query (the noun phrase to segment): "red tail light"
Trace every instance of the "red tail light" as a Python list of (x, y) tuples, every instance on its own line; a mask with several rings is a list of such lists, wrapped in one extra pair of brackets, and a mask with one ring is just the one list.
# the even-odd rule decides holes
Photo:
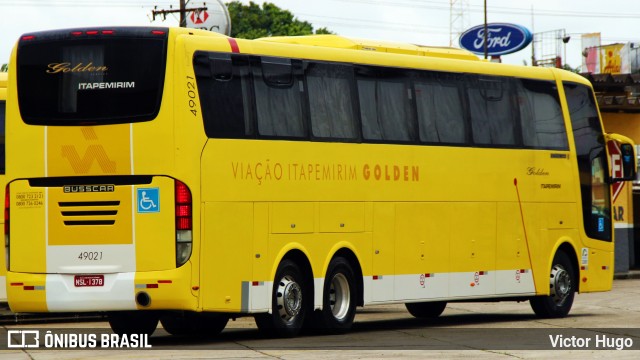
[(175, 213), (176, 235), (176, 267), (180, 267), (188, 261), (191, 255), (192, 249), (192, 197), (189, 188), (183, 183), (175, 179)]
[(176, 226), (176, 230), (192, 230), (192, 200), (190, 191), (188, 187), (183, 183), (177, 180), (175, 182), (175, 210)]

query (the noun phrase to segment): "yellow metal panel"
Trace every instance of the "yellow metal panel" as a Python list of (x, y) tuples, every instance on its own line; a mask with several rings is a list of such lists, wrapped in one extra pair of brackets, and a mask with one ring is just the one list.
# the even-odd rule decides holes
[[(11, 271), (7, 273), (7, 291), (9, 306), (13, 312), (47, 312), (48, 310), (46, 299), (46, 274), (40, 274), (20, 273)], [(25, 286), (30, 288), (32, 290), (26, 290)]]
[(306, 202), (302, 203), (278, 202), (271, 204), (272, 210), (271, 233), (314, 233), (315, 213), (314, 203), (310, 203)]
[[(110, 192), (70, 193), (64, 193), (64, 187), (54, 187), (48, 188), (48, 245), (119, 244), (132, 244), (132, 193), (130, 185), (113, 187), (114, 191)], [(78, 213), (97, 212), (111, 211), (116, 213), (113, 215), (74, 216)], [(83, 225), (91, 221), (114, 221), (113, 225)], [(95, 202), (108, 202), (114, 203), (108, 206), (98, 205)], [(64, 205), (73, 202), (73, 206)], [(69, 222), (78, 222), (75, 226)]]
[[(435, 273), (450, 272), (449, 255), (451, 239), (451, 228), (456, 226), (455, 216), (451, 212), (451, 205), (446, 203), (398, 203), (396, 209), (395, 274), (402, 274)], [(470, 232), (475, 231), (470, 228)]]
[(372, 269), (371, 273), (365, 273), (364, 276), (372, 275), (395, 274), (395, 204), (391, 203), (375, 203), (373, 207), (373, 244)]
[(97, 175), (131, 174), (132, 170), (131, 163), (131, 151), (130, 146), (131, 136), (129, 123), (120, 125), (84, 127), (47, 127), (47, 166), (48, 176)]
[[(524, 270), (531, 269), (531, 265), (529, 259), (529, 249), (528, 240), (525, 234), (521, 206), (517, 203), (497, 203), (497, 217), (498, 221), (497, 232), (496, 261), (496, 270)], [(528, 229), (530, 231), (536, 229)]]
[(363, 232), (365, 227), (365, 220), (364, 203), (338, 202), (333, 202), (329, 203), (321, 202), (319, 205), (319, 232)]
[(203, 210), (203, 221), (206, 225), (202, 240), (200, 259), (201, 269), (201, 291), (203, 310), (216, 310), (236, 312), (240, 311), (242, 304), (242, 282), (252, 280), (253, 226), (253, 203), (205, 203)]
[(588, 255), (587, 265), (582, 264), (583, 255), (581, 250), (578, 254), (577, 253), (580, 266), (585, 266), (587, 270), (582, 272), (582, 278), (578, 279), (581, 281), (581, 291), (607, 291), (611, 290), (613, 281), (614, 267), (614, 253), (610, 251), (605, 251), (597, 249), (589, 249), (585, 248)]
[(137, 204), (140, 200), (137, 196), (138, 190), (142, 191), (146, 188), (159, 188), (159, 212), (149, 213), (137, 213), (137, 206), (134, 206), (135, 219), (136, 267), (136, 271), (146, 271), (170, 269), (174, 268), (176, 264), (175, 250), (176, 246), (175, 217), (174, 182), (172, 178), (161, 176), (154, 176), (152, 184), (135, 186), (133, 191), (127, 186), (127, 190), (132, 193)]
[(46, 209), (45, 204), (46, 194), (44, 188), (31, 188), (26, 180), (12, 182), (10, 188), (10, 214), (11, 218), (10, 227), (10, 269), (14, 272), (46, 273), (46, 244), (45, 213)]
[(496, 263), (496, 203), (452, 203), (453, 225), (451, 228), (451, 250), (450, 255), (452, 271), (459, 272), (469, 272), (484, 271), (495, 269)]
[(253, 261), (253, 275), (251, 279), (257, 281), (273, 281), (271, 272), (273, 265), (273, 260), (269, 256), (269, 203), (255, 203), (254, 206), (253, 241), (252, 240), (253, 248), (251, 254)]

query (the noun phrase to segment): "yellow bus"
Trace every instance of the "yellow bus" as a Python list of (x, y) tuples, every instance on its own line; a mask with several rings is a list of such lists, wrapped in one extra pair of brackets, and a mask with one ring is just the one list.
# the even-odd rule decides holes
[[(16, 312), (105, 311), (115, 333), (152, 333), (160, 323), (171, 334), (214, 334), (223, 330), (229, 318), (253, 315), (260, 330), (276, 336), (293, 336), (306, 327), (335, 333), (351, 328), (357, 306), (403, 303), (415, 317), (439, 317), (448, 302), (487, 300), (529, 300), (535, 313), (546, 318), (568, 315), (576, 292), (608, 291), (613, 279), (613, 241), (609, 182), (633, 178), (636, 162), (631, 141), (621, 136), (604, 134), (590, 83), (578, 75), (555, 69), (523, 67), (484, 62), (461, 50), (351, 40), (336, 36), (322, 36), (241, 40), (198, 30), (118, 27), (46, 31), (22, 35), (12, 53), (7, 125), (8, 179), (5, 214), (8, 263), (7, 284), (10, 308)], [(615, 144), (625, 162), (612, 174), (605, 139)]]
[[(0, 187), (4, 188), (6, 184), (5, 169), (5, 114), (7, 91), (7, 86), (8, 76), (6, 72), (0, 72)], [(6, 287), (6, 272), (7, 268), (5, 264), (5, 255), (4, 246), (0, 251), (0, 302), (7, 302)], [(4, 218), (3, 216), (2, 225), (4, 228)]]

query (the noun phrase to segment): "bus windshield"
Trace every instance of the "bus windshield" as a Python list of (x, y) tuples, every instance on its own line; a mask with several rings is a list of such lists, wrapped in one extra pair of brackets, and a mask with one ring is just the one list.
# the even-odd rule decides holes
[(17, 68), (18, 84), (29, 84), (18, 87), (19, 106), (24, 123), (38, 125), (65, 125), (108, 124), (151, 120), (157, 115), (160, 106), (166, 65), (166, 54), (167, 32), (146, 28), (115, 28), (111, 30), (86, 30), (82, 29), (30, 34), (24, 35), (18, 45)]

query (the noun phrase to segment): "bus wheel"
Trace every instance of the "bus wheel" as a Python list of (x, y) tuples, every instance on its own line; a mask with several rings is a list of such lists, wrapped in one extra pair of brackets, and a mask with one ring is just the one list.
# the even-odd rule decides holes
[(565, 317), (569, 312), (572, 306), (576, 289), (576, 275), (570, 259), (566, 253), (559, 251), (554, 258), (550, 274), (550, 296), (537, 296), (530, 299), (530, 305), (537, 316), (544, 318), (556, 318)]
[(186, 312), (183, 314), (173, 314), (162, 317), (160, 321), (165, 330), (172, 335), (209, 336), (213, 336), (217, 335), (225, 328), (229, 318), (225, 315), (218, 314), (198, 313)]
[(322, 310), (316, 313), (316, 322), (318, 327), (322, 330), (330, 332), (343, 332), (349, 330), (352, 326), (355, 315), (356, 301), (355, 278), (354, 273), (348, 261), (342, 257), (337, 257), (330, 262), (324, 282), (323, 299), (323, 306)]
[(125, 334), (146, 334), (150, 336), (155, 330), (159, 321), (157, 313), (150, 311), (123, 311), (121, 312), (112, 312), (108, 314), (108, 321), (113, 332), (120, 335)]
[(311, 301), (310, 295), (309, 286), (305, 286), (301, 270), (297, 264), (291, 260), (286, 259), (281, 262), (278, 268), (273, 286), (272, 297), (272, 313), (260, 314), (255, 316), (256, 323), (258, 327), (264, 334), (282, 337), (292, 337), (297, 335), (301, 329)]
[(438, 301), (434, 302), (428, 302), (410, 303), (406, 303), (405, 306), (411, 315), (417, 318), (436, 318), (442, 314), (446, 307), (447, 303), (443, 301)]

